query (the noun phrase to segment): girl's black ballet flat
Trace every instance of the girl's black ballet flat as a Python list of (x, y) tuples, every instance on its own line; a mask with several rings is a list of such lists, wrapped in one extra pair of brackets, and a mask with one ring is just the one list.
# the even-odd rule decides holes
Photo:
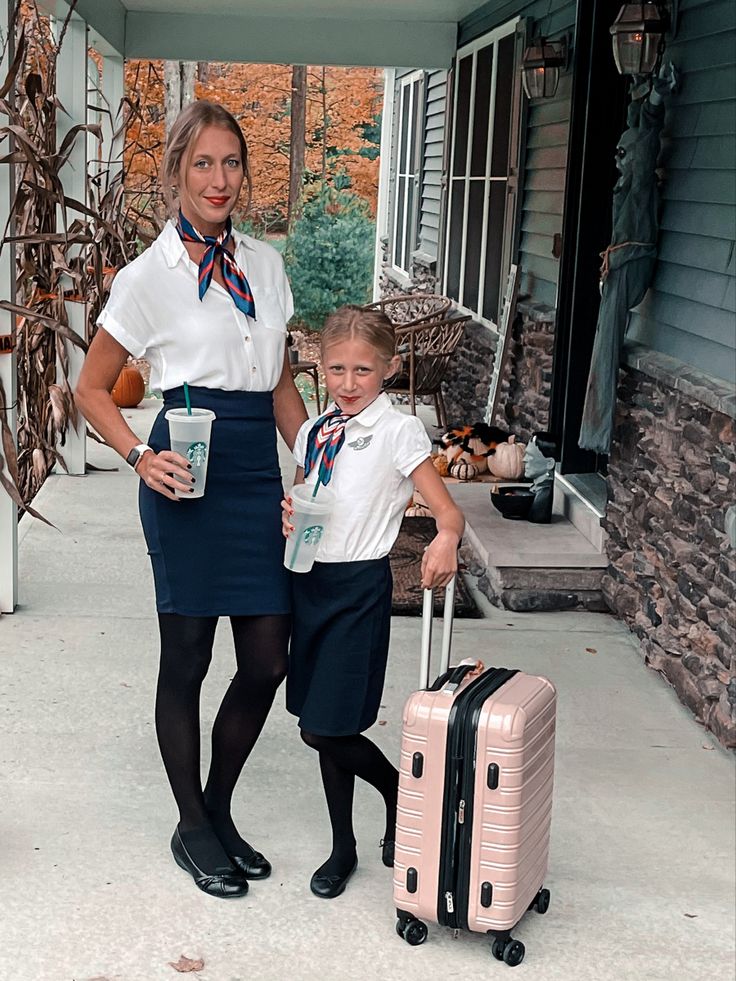
[(394, 866), (395, 844), (395, 839), (381, 839), (379, 844), (382, 849), (382, 861), (385, 866), (390, 868)]
[(241, 873), (230, 867), (223, 869), (218, 868), (213, 873), (209, 873), (199, 868), (184, 844), (177, 828), (174, 833), (171, 842), (171, 850), (176, 863), (183, 869), (190, 874), (198, 888), (207, 894), (219, 898), (238, 898), (246, 895), (248, 891), (248, 882)]
[(334, 898), (338, 896), (345, 890), (347, 883), (357, 867), (357, 859), (349, 871), (344, 875), (325, 875), (315, 872), (312, 877), (310, 883), (310, 890), (317, 896), (321, 898)]
[(272, 866), (264, 856), (249, 846), (249, 851), (244, 851), (239, 855), (229, 855), (230, 860), (235, 867), (246, 879), (255, 880), (268, 878), (272, 871)]

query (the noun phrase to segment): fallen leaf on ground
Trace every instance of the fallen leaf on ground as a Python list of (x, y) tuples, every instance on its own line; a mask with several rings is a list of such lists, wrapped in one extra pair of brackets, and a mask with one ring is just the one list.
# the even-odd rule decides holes
[(387, 721), (385, 720), (379, 720), (378, 723), (378, 725), (385, 726), (387, 723)]
[(204, 960), (200, 959), (194, 960), (189, 958), (182, 954), (178, 962), (168, 962), (174, 969), (174, 970), (180, 973), (189, 973), (202, 971), (204, 967)]
[(688, 918), (697, 918), (697, 914), (684, 913), (683, 915)]
[(597, 649), (591, 647), (587, 647), (586, 646), (585, 651), (592, 654), (597, 654)]
[(702, 748), (709, 751), (714, 751), (715, 747), (712, 746), (707, 744), (702, 744)]

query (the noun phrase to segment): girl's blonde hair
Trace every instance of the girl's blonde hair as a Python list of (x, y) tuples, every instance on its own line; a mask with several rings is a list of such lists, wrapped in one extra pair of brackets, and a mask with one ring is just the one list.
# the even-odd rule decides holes
[(372, 346), (386, 362), (391, 361), (395, 353), (395, 341), (394, 326), (387, 316), (381, 310), (366, 310), (356, 305), (345, 305), (336, 310), (326, 318), (320, 337), (320, 345), (323, 356), (330, 345), (349, 339), (358, 339)]
[(237, 137), (240, 145), (241, 157), (248, 195), (246, 211), (250, 205), (252, 186), (248, 163), (248, 151), (246, 142), (238, 122), (232, 114), (219, 104), (206, 100), (200, 100), (191, 103), (182, 110), (174, 122), (166, 144), (160, 174), (160, 180), (163, 196), (169, 212), (174, 216), (178, 210), (178, 190), (177, 185), (182, 176), (180, 171), (194, 143), (204, 128), (208, 126), (219, 126), (229, 130)]

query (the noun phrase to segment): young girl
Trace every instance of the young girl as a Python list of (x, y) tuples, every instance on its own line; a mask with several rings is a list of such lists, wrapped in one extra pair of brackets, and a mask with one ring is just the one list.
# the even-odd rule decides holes
[[(321, 418), (303, 423), (293, 449), (298, 466), (295, 483), (328, 484), (337, 497), (311, 572), (291, 575), (293, 624), (287, 687), (287, 709), (299, 718), (302, 740), (317, 751), (332, 830), (332, 853), (311, 877), (311, 891), (327, 899), (341, 894), (358, 863), (352, 817), (355, 775), (373, 785), (383, 796), (387, 812), (382, 857), (385, 865), (393, 866), (398, 772), (378, 748), (361, 733), (375, 722), (381, 700), (389, 645), (392, 585), (388, 554), (396, 539), (404, 511), (416, 487), (434, 513), (438, 533), (426, 550), (422, 562), (422, 586), (443, 587), (456, 572), (458, 548), (465, 522), (430, 460), (431, 444), (420, 420), (394, 408), (381, 386), (398, 368), (392, 323), (381, 313), (346, 305), (328, 317), (321, 335), (322, 363), (331, 404)], [(284, 535), (292, 533), (290, 497), (282, 502)]]

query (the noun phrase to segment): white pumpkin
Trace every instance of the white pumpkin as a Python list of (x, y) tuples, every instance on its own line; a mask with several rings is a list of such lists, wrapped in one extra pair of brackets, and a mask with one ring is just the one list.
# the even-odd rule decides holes
[(488, 457), (488, 466), (491, 473), (500, 478), (508, 480), (516, 480), (524, 475), (524, 454), (526, 447), (524, 443), (516, 443), (515, 436), (511, 434), (507, 442), (499, 443), (496, 447), (495, 453)]
[(466, 460), (461, 460), (456, 463), (452, 464), (449, 471), (450, 475), (462, 481), (468, 481), (472, 480), (477, 476), (479, 471), (475, 465)]

